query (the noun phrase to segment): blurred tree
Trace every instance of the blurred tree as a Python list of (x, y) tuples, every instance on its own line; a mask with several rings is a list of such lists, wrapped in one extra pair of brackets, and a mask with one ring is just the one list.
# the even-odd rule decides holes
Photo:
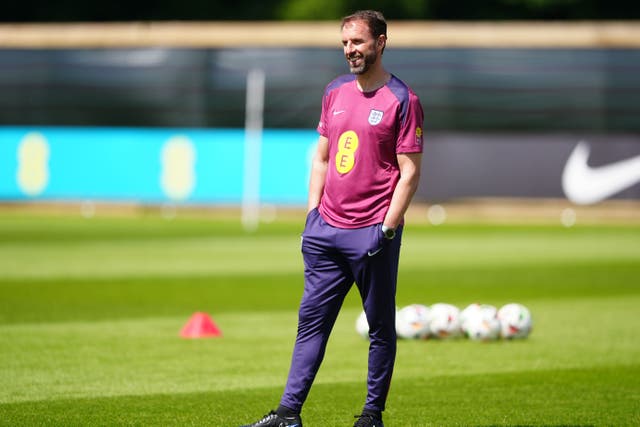
[(631, 2), (624, 0), (472, 0), (369, 0), (237, 0), (230, 2), (219, 0), (139, 0), (134, 2), (114, 0), (107, 2), (82, 2), (71, 0), (20, 0), (4, 4), (0, 16), (0, 22), (75, 22), (193, 20), (205, 21), (218, 20), (335, 20), (358, 9), (381, 9), (388, 19), (437, 20), (481, 20), (536, 19), (561, 20), (640, 19), (640, 2)]
[(334, 20), (347, 15), (357, 10), (368, 9), (382, 10), (386, 18), (391, 19), (423, 19), (429, 15), (428, 10), (428, 5), (431, 0), (379, 0), (375, 1), (353, 0), (283, 0), (278, 10), (277, 18), (285, 20)]
[(80, 2), (72, 0), (62, 0), (54, 2), (45, 0), (22, 0), (4, 4), (0, 16), (0, 22), (81, 22), (138, 21), (195, 20), (202, 21), (225, 20), (269, 20), (276, 19), (275, 12), (281, 1), (235, 0), (231, 2), (220, 0), (152, 0), (96, 2)]
[(311, 19), (324, 20), (329, 20), (344, 14), (345, 5), (343, 1), (339, 0), (284, 0), (277, 9), (276, 15), (279, 19), (288, 20), (307, 20)]
[(443, 0), (430, 0), (429, 15), (441, 20), (590, 20), (619, 19), (630, 20), (640, 18), (640, 3), (621, 0), (486, 0), (479, 2), (465, 0), (454, 2)]

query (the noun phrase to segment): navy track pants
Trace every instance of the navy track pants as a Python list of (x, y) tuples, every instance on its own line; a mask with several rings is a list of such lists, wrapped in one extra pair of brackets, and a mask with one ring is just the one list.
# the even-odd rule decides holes
[(281, 404), (299, 412), (306, 399), (322, 361), (330, 334), (344, 300), (354, 282), (358, 288), (369, 325), (370, 342), (368, 361), (367, 396), (364, 409), (384, 410), (392, 376), (396, 353), (395, 300), (398, 266), (402, 232), (402, 227), (398, 228), (395, 238), (391, 240), (384, 239), (380, 224), (356, 229), (346, 229), (333, 227), (324, 221), (316, 208), (308, 214), (302, 238), (305, 286), (299, 310), (298, 329), (288, 378)]

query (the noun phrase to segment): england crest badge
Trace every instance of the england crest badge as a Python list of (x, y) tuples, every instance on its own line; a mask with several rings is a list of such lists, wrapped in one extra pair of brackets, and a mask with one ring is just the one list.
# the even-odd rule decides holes
[(383, 117), (383, 111), (372, 109), (368, 118), (368, 122), (372, 125), (374, 126), (380, 123)]

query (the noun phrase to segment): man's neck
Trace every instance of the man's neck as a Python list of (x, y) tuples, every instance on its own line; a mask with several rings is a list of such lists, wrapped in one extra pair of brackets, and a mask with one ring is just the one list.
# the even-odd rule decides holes
[(385, 85), (389, 81), (391, 76), (384, 68), (380, 67), (381, 68), (369, 70), (366, 74), (362, 74), (357, 76), (357, 81), (358, 87), (361, 91), (365, 93), (374, 91)]

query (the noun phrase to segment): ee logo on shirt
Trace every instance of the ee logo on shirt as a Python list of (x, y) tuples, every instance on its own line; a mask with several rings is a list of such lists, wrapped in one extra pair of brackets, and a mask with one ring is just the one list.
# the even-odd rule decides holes
[(358, 148), (359, 141), (356, 133), (350, 130), (345, 132), (339, 137), (338, 144), (338, 151), (335, 158), (336, 169), (341, 174), (348, 173), (354, 167), (355, 159), (355, 153)]

